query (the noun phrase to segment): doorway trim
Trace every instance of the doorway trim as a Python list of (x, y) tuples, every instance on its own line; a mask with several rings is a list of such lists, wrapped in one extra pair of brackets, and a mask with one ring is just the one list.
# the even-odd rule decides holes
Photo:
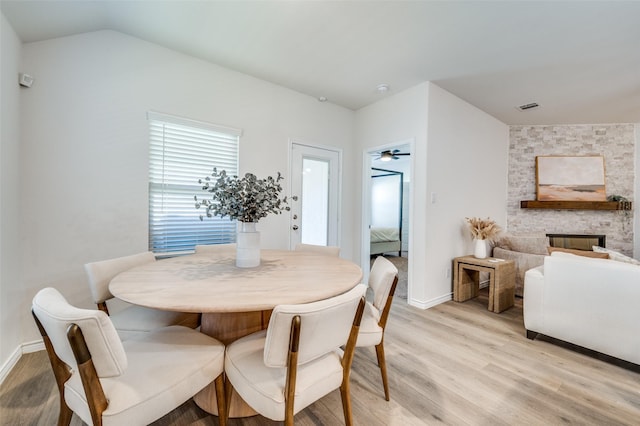
[(414, 260), (413, 256), (414, 252), (413, 247), (414, 237), (413, 233), (414, 225), (414, 207), (415, 199), (414, 195), (415, 145), (415, 138), (400, 140), (377, 146), (365, 148), (362, 153), (362, 184), (363, 192), (361, 209), (362, 215), (361, 222), (362, 226), (361, 231), (361, 267), (363, 271), (363, 282), (368, 283), (370, 264), (370, 234), (371, 212), (370, 206), (371, 202), (371, 177), (372, 155), (380, 151), (390, 150), (402, 145), (408, 145), (411, 153), (410, 160), (409, 180), (410, 184), (409, 197), (409, 226), (408, 233), (409, 237), (408, 246), (407, 297), (407, 302), (411, 301), (412, 297), (413, 276), (412, 267)]

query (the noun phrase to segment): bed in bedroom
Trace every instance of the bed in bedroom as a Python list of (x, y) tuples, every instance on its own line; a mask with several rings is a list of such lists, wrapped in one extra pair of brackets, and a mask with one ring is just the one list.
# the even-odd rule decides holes
[(378, 227), (372, 227), (370, 230), (370, 255), (375, 255), (390, 252), (398, 252), (398, 255), (401, 256), (401, 245), (400, 232), (398, 228)]

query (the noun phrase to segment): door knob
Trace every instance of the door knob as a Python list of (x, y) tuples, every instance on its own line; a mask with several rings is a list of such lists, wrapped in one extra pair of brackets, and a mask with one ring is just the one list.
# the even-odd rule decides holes
[(293, 230), (297, 230), (300, 228), (296, 225), (293, 225), (292, 228)]

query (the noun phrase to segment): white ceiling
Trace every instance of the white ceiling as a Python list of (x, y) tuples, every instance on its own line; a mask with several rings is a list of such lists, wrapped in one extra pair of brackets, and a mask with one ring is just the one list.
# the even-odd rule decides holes
[[(325, 96), (332, 102), (355, 110), (424, 81), (431, 81), (508, 124), (530, 124), (640, 122), (640, 2), (609, 1), (605, 2), (540, 2), (328, 1), (74, 1), (21, 1), (1, 0), (0, 8), (24, 43), (103, 29), (117, 30), (316, 97)], [(541, 107), (525, 112), (517, 110), (516, 106), (536, 101)], [(386, 95), (376, 94), (375, 87), (382, 83), (390, 84), (391, 90)]]

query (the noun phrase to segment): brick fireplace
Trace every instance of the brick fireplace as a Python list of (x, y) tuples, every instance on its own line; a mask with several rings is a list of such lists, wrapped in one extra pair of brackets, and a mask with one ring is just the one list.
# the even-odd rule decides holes
[(509, 163), (508, 172), (509, 186), (508, 193), (507, 228), (509, 232), (543, 232), (549, 234), (605, 234), (607, 247), (620, 251), (630, 256), (633, 254), (633, 227), (634, 211), (551, 210), (520, 209), (520, 200), (535, 200), (535, 157), (541, 155), (604, 155), (605, 161), (606, 195), (621, 195), (633, 201), (635, 168), (634, 167), (634, 124), (609, 124), (605, 125), (576, 125), (510, 126)]

